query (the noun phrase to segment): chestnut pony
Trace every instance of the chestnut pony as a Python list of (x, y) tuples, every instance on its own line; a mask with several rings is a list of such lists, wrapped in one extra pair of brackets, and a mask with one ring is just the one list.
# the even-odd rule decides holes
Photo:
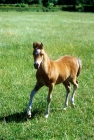
[(66, 90), (66, 94), (65, 103), (63, 109), (64, 110), (66, 110), (66, 108), (68, 105), (68, 96), (70, 92), (70, 83), (73, 84), (73, 91), (71, 99), (71, 103), (73, 107), (74, 105), (74, 98), (75, 92), (78, 86), (78, 81), (77, 83), (76, 77), (80, 74), (81, 66), (82, 68), (81, 60), (78, 58), (77, 58), (70, 56), (63, 56), (57, 60), (55, 61), (50, 60), (48, 56), (45, 51), (42, 43), (34, 42), (33, 44), (33, 48), (34, 66), (36, 70), (37, 68), (36, 77), (37, 81), (35, 86), (30, 95), (30, 98), (28, 106), (27, 113), (28, 117), (31, 117), (32, 101), (35, 94), (40, 88), (44, 86), (44, 85), (48, 87), (49, 91), (48, 92), (47, 103), (47, 107), (45, 115), (45, 116), (47, 119), (49, 114), (50, 108), (50, 103), (52, 96), (52, 91), (55, 85), (58, 84), (62, 83), (65, 86)]

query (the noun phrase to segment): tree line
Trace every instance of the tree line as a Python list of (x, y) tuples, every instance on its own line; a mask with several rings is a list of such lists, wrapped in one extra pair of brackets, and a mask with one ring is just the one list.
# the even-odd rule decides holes
[(0, 4), (21, 4), (19, 3), (28, 4), (32, 4), (30, 5), (35, 4), (40, 4), (44, 6), (55, 5), (53, 6), (58, 5), (77, 5), (82, 4), (89, 5), (93, 5), (94, 7), (94, 0), (0, 0)]

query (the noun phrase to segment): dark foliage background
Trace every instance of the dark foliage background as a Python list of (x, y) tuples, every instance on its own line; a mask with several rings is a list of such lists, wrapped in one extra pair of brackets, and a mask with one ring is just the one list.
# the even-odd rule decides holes
[[(0, 0), (0, 10), (3, 11), (7, 11), (12, 10), (21, 11), (25, 10), (26, 11), (36, 11), (37, 9), (38, 13), (40, 11), (47, 11), (45, 12), (52, 11), (56, 11), (60, 10), (65, 11), (71, 11), (86, 12), (94, 12), (94, 0)], [(33, 9), (30, 9), (30, 7), (32, 7), (33, 5)], [(58, 6), (58, 9), (55, 7)], [(8, 6), (8, 7), (6, 6), (7, 4)], [(22, 8), (23, 6), (24, 8), (24, 9)], [(39, 7), (41, 8), (38, 8)]]
[(90, 5), (94, 5), (94, 0), (0, 0), (0, 4), (14, 4), (18, 3), (31, 4), (41, 4), (45, 6), (48, 6), (49, 4), (60, 5), (76, 5), (83, 4)]

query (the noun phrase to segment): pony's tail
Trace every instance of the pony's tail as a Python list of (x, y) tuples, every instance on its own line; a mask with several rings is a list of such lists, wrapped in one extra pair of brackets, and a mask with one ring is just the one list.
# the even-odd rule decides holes
[(82, 62), (78, 57), (77, 59), (79, 66), (77, 74), (77, 78), (78, 77), (81, 71), (82, 67)]

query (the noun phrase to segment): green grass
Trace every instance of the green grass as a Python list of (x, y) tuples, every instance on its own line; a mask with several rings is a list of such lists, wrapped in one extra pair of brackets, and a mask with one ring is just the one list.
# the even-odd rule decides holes
[[(29, 13), (25, 12), (21, 13), (15, 12), (0, 12), (0, 140), (4, 139), (5, 140), (62, 140), (94, 140), (94, 76), (94, 14), (90, 13), (71, 13), (65, 12), (49, 13)], [(40, 90), (35, 97), (33, 101), (33, 114), (32, 119), (28, 120), (26, 117), (26, 111), (30, 93), (36, 81), (35, 76), (36, 71), (33, 67), (32, 44), (35, 40), (43, 43), (46, 51), (50, 57), (55, 60), (61, 56), (66, 54), (75, 56), (81, 58), (83, 63), (83, 68), (81, 74), (78, 79), (79, 81), (79, 87), (76, 93), (75, 100), (76, 108), (71, 108), (70, 104), (66, 111), (62, 111), (62, 107), (65, 99), (65, 91), (64, 86), (60, 85), (56, 86), (53, 92), (53, 96), (51, 104), (51, 111), (48, 119), (44, 119), (44, 115), (46, 107), (46, 100), (48, 89), (45, 87)]]

